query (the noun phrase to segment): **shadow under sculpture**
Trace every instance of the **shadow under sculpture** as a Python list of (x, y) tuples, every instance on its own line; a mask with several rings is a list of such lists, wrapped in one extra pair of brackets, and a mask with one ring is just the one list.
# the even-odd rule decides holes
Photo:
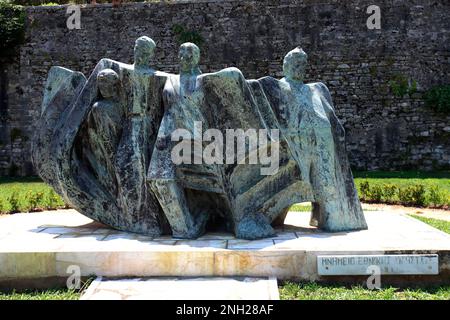
[[(195, 238), (208, 231), (232, 231), (238, 238), (253, 239), (275, 236), (274, 226), (282, 224), (290, 206), (295, 203), (309, 201), (314, 204), (310, 223), (328, 232), (367, 229), (346, 155), (344, 130), (335, 114), (328, 89), (321, 83), (303, 84), (307, 54), (297, 48), (286, 54), (283, 65), (285, 78), (279, 80), (269, 77), (247, 81), (237, 68), (227, 68), (217, 72), (202, 74), (199, 69), (200, 49), (192, 43), (183, 44), (179, 50), (180, 75), (154, 71), (149, 64), (156, 46), (149, 37), (141, 37), (135, 43), (135, 64), (129, 65), (106, 59), (101, 60), (87, 81), (82, 74), (54, 66), (48, 76), (41, 115), (33, 143), (33, 161), (38, 172), (68, 203), (83, 214), (117, 229), (151, 235), (171, 234), (177, 238)], [(243, 155), (234, 149), (224, 150), (225, 141), (217, 141), (230, 138), (246, 147)], [(267, 156), (276, 156), (276, 168), (268, 168), (268, 162), (254, 161), (254, 155)], [(255, 130), (259, 132), (259, 143), (235, 134), (239, 131), (244, 134)], [(204, 157), (205, 153), (214, 154), (213, 161)], [(172, 158), (177, 149), (182, 160)]]

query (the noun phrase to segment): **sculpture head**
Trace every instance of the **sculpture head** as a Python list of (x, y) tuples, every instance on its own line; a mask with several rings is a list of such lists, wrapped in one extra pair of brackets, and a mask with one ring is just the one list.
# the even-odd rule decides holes
[(134, 53), (134, 65), (138, 67), (149, 67), (150, 63), (150, 59), (153, 57), (156, 44), (152, 39), (146, 36), (143, 36), (138, 38), (135, 42)]
[(181, 73), (188, 73), (199, 74), (200, 70), (198, 66), (200, 59), (200, 50), (198, 46), (193, 43), (186, 42), (188, 43), (183, 43), (180, 47), (179, 52), (179, 56), (178, 54), (179, 60)]
[(99, 90), (101, 94), (104, 99), (108, 99), (116, 97), (118, 88), (119, 78), (118, 74), (113, 70), (111, 69), (103, 69), (98, 73), (97, 78), (97, 83)]
[(308, 56), (299, 46), (286, 54), (283, 63), (283, 71), (286, 78), (289, 79), (299, 81), (303, 81), (304, 79)]

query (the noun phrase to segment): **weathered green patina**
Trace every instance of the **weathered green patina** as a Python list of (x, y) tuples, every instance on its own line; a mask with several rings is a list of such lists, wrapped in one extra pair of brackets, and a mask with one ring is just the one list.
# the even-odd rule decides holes
[[(269, 77), (247, 81), (237, 68), (228, 68), (212, 73), (201, 74), (199, 67), (200, 49), (192, 43), (184, 43), (179, 50), (180, 75), (156, 71), (149, 65), (156, 46), (149, 37), (141, 37), (135, 43), (135, 64), (129, 65), (106, 59), (101, 60), (88, 80), (79, 73), (58, 67), (52, 67), (47, 81), (42, 114), (33, 145), (33, 161), (41, 177), (55, 188), (57, 192), (83, 214), (118, 229), (153, 235), (170, 234), (178, 238), (195, 238), (210, 230), (224, 230), (232, 232), (239, 238), (254, 239), (275, 236), (274, 225), (282, 224), (289, 207), (296, 202), (311, 201), (313, 205), (311, 224), (327, 231), (347, 231), (367, 228), (346, 155), (344, 130), (335, 114), (329, 91), (323, 83), (303, 84), (307, 54), (298, 48), (288, 53), (284, 60), (285, 78), (279, 80)], [(223, 148), (230, 138), (237, 141), (237, 150)], [(180, 161), (174, 158), (174, 151), (185, 151), (181, 158), (193, 161)], [(259, 132), (257, 145), (252, 139), (251, 132)], [(239, 146), (246, 151), (240, 159)]]

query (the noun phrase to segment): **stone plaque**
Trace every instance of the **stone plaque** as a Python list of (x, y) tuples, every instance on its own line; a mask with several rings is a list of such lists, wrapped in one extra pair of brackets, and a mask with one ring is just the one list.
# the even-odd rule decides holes
[(439, 274), (438, 258), (438, 254), (406, 254), (404, 255), (329, 255), (317, 257), (318, 271), (318, 275), (370, 275), (379, 270), (380, 274), (389, 275), (414, 275)]

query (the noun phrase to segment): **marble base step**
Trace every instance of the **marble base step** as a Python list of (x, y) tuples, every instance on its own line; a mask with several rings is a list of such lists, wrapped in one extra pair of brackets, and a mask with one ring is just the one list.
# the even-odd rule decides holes
[(277, 280), (273, 278), (250, 278), (248, 277), (240, 278), (207, 277), (197, 278), (181, 278), (177, 277), (163, 278), (139, 278), (117, 279), (103, 279), (100, 277), (93, 281), (80, 300), (279, 300), (279, 294), (277, 284)]
[(450, 283), (450, 236), (415, 219), (398, 213), (373, 211), (365, 213), (369, 229), (355, 232), (326, 233), (309, 226), (309, 212), (289, 212), (284, 226), (276, 230), (277, 237), (252, 241), (237, 239), (230, 233), (209, 233), (195, 240), (177, 240), (167, 236), (153, 238), (140, 235), (116, 231), (85, 217), (73, 210), (17, 214), (0, 217), (0, 288), (17, 288), (19, 283), (29, 282), (23, 286), (33, 287), (37, 283), (52, 285), (63, 282), (76, 271), (83, 277), (95, 276), (128, 278), (135, 277), (272, 277), (282, 280), (292, 280), (365, 283), (367, 275), (351, 276), (327, 275), (319, 274), (317, 261), (319, 256), (336, 255), (392, 255), (433, 254), (438, 256), (438, 274), (428, 275), (387, 275), (382, 278), (383, 283), (411, 283), (415, 285), (437, 283)]

